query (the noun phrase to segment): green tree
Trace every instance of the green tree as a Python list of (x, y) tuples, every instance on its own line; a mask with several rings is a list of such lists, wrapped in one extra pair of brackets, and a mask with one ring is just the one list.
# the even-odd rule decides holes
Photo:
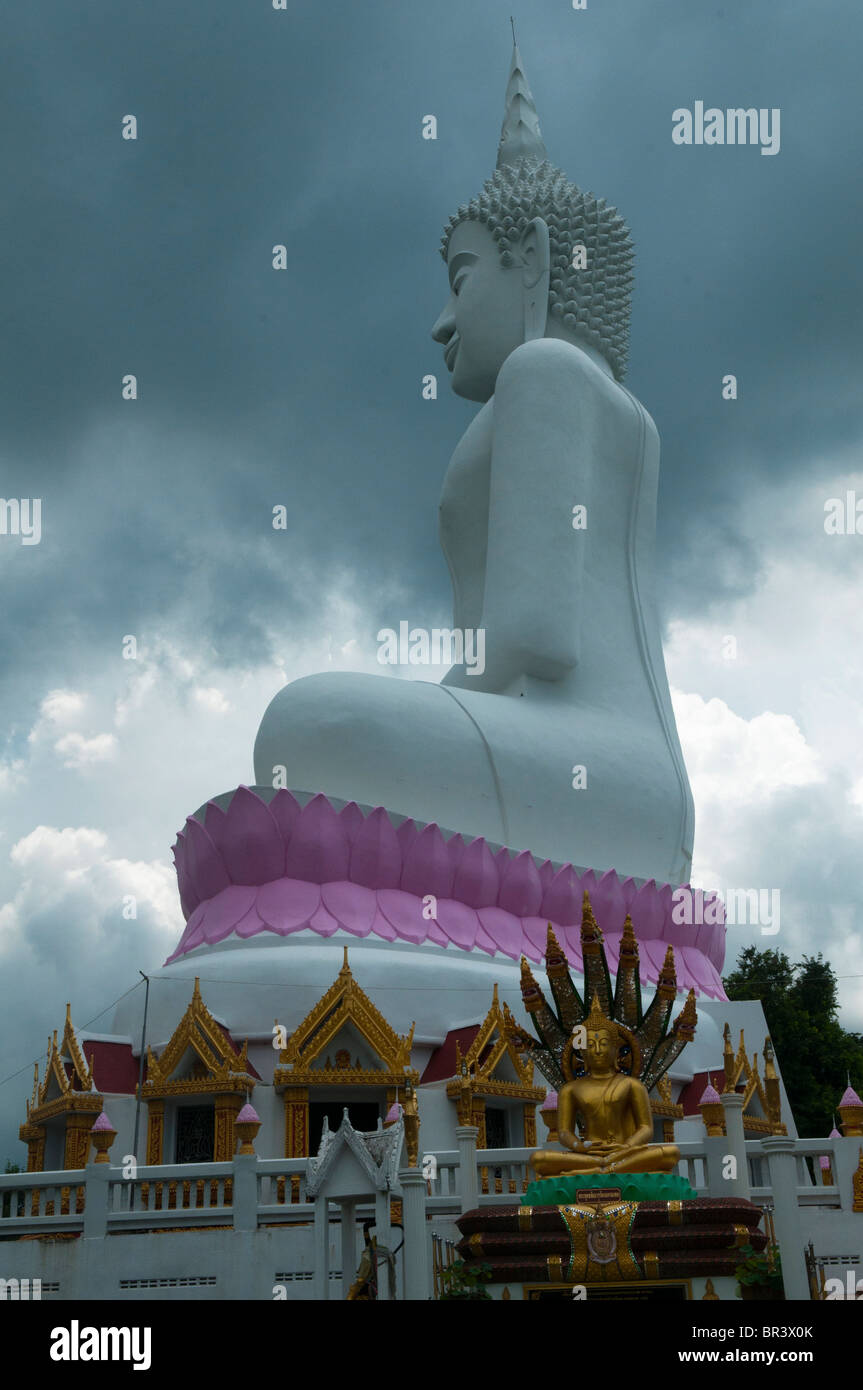
[(845, 1031), (838, 1020), (837, 979), (829, 963), (823, 960), (821, 953), (792, 964), (786, 954), (771, 949), (762, 951), (750, 946), (741, 951), (734, 970), (723, 980), (729, 1000), (760, 999), (797, 1127), (801, 1137), (825, 1137), (832, 1127), (832, 1117), (850, 1072), (852, 1084), (859, 1088), (863, 1079), (863, 1036)]

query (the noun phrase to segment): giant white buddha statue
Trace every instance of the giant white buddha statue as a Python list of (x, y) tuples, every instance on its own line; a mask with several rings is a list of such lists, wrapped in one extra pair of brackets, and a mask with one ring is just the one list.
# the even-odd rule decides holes
[(669, 694), (655, 604), (653, 567), (660, 440), (650, 415), (624, 385), (633, 246), (616, 210), (580, 190), (549, 162), (518, 49), (514, 49), (496, 170), (478, 195), (448, 222), (443, 241), (450, 296), (433, 330), (457, 394), (482, 406), (451, 455), (440, 501), (440, 537), (453, 580), (455, 629), (485, 631), (485, 670), (455, 665), (441, 682), (330, 672), (292, 681), (273, 699), (262, 720), (255, 748), (256, 783), (267, 787), (285, 768), (287, 786), (372, 806), (545, 858), (665, 882), (688, 882), (693, 838), (693, 805)]

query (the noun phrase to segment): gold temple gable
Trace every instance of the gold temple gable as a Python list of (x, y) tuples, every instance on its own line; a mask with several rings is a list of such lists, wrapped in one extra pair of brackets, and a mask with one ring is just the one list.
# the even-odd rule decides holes
[[(730, 1024), (726, 1023), (723, 1030), (724, 1044), (723, 1060), (725, 1077), (723, 1089), (725, 1093), (736, 1091), (742, 1079), (744, 1083), (743, 1123), (745, 1132), (757, 1135), (787, 1135), (787, 1128), (781, 1118), (781, 1096), (779, 1080), (774, 1061), (774, 1053), (770, 1037), (766, 1036), (762, 1055), (765, 1063), (764, 1080), (759, 1074), (757, 1053), (753, 1053), (751, 1063), (747, 1057), (743, 1029), (741, 1029), (737, 1052), (732, 1049)], [(757, 1114), (752, 1103), (757, 1101), (762, 1113)]]

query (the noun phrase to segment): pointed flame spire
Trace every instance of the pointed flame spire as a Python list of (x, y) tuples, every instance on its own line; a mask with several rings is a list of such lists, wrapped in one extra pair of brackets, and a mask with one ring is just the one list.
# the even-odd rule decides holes
[(521, 158), (532, 157), (541, 162), (548, 157), (542, 136), (535, 104), (525, 73), (518, 45), (514, 42), (509, 79), (506, 92), (504, 121), (502, 125), (497, 160), (497, 167), (517, 164)]

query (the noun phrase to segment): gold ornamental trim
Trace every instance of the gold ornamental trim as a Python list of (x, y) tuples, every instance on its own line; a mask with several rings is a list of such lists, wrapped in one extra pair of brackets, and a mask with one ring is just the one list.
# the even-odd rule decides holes
[(682, 1200), (676, 1199), (667, 1201), (667, 1208), (669, 1225), (674, 1226), (679, 1226), (683, 1224), (683, 1205)]
[[(724, 1093), (736, 1091), (742, 1079), (744, 1083), (743, 1123), (745, 1132), (760, 1134), (787, 1134), (787, 1126), (782, 1122), (780, 1084), (774, 1061), (774, 1052), (769, 1034), (765, 1039), (762, 1055), (765, 1063), (764, 1081), (758, 1073), (758, 1053), (753, 1053), (751, 1064), (747, 1056), (744, 1033), (742, 1028), (736, 1053), (732, 1047), (730, 1025), (726, 1022), (723, 1032)], [(753, 1100), (758, 1101), (763, 1114), (748, 1113)]]
[(286, 1067), (277, 1067), (274, 1072), (273, 1086), (278, 1090), (285, 1088), (325, 1086), (346, 1086), (403, 1087), (407, 1078), (416, 1086), (419, 1081), (419, 1073), (415, 1068), (404, 1071), (369, 1070), (359, 1067), (310, 1068), (302, 1070), (293, 1070)]
[(567, 1278), (574, 1283), (603, 1283), (642, 1278), (642, 1269), (631, 1250), (630, 1235), (638, 1203), (626, 1201), (592, 1205), (573, 1204), (559, 1207), (559, 1213), (569, 1233), (571, 1250)]
[[(352, 1079), (348, 1084), (389, 1084), (395, 1075), (404, 1086), (406, 1069), (410, 1070), (410, 1058), (415, 1024), (406, 1036), (399, 1036), (356, 981), (349, 966), (348, 950), (345, 946), (343, 965), (335, 981), (289, 1037), (279, 1055), (279, 1065), (274, 1075), (274, 1085), (323, 1084), (332, 1079), (325, 1069), (312, 1069), (311, 1063), (323, 1055), (347, 1023), (351, 1021), (383, 1066), (374, 1073), (352, 1068), (363, 1080)], [(339, 1077), (344, 1079), (344, 1070), (333, 1068)], [(313, 1071), (314, 1081), (306, 1082), (307, 1074)]]
[(534, 1209), (530, 1206), (523, 1206), (518, 1209), (518, 1226), (521, 1233), (531, 1232), (532, 1228), (532, 1221)]
[[(245, 1040), (239, 1053), (235, 1052), (225, 1033), (212, 1016), (203, 1001), (200, 992), (200, 979), (196, 977), (191, 1001), (167, 1045), (157, 1059), (149, 1045), (147, 1051), (147, 1078), (142, 1087), (142, 1098), (149, 1103), (175, 1096), (248, 1094), (254, 1089), (256, 1082), (248, 1070), (248, 1044)], [(200, 1074), (179, 1078), (174, 1075), (189, 1050), (197, 1057), (196, 1069)]]

